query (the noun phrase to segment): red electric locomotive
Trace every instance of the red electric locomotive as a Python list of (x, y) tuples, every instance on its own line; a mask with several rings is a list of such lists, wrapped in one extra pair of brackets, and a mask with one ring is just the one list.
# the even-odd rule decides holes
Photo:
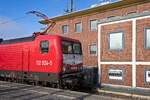
[(40, 83), (47, 84), (47, 83), (62, 86), (66, 85), (69, 86), (73, 85), (77, 85), (80, 80), (82, 76), (82, 65), (83, 67), (82, 58), (82, 54), (81, 43), (77, 40), (67, 38), (59, 36), (53, 35), (36, 35), (38, 36), (34, 36), (16, 39), (6, 40), (0, 40), (0, 78), (3, 79), (15, 81), (20, 81), (36, 83)]

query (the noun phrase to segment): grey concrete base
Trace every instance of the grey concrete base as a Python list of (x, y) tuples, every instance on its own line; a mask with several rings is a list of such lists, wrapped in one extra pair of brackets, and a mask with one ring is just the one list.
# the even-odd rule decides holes
[(108, 85), (109, 86), (106, 85), (102, 85), (104, 86), (100, 86), (102, 87), (97, 89), (97, 90), (99, 94), (103, 95), (107, 95), (115, 97), (121, 97), (131, 99), (146, 100), (144, 99), (149, 100), (150, 100), (150, 89), (135, 88), (125, 87), (110, 86)]

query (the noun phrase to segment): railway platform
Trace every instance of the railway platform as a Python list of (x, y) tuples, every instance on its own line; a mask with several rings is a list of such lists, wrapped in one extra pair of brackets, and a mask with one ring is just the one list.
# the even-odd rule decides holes
[(68, 90), (56, 89), (47, 87), (35, 86), (23, 84), (7, 82), (3, 81), (0, 81), (0, 100), (124, 100), (126, 99), (112, 97), (108, 96), (97, 95), (88, 93), (72, 91)]

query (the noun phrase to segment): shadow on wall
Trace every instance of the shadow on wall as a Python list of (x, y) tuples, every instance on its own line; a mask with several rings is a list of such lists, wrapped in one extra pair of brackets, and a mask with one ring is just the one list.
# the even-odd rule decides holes
[(83, 70), (84, 75), (84, 79), (82, 84), (85, 85), (82, 87), (96, 88), (98, 85), (98, 67), (84, 67)]

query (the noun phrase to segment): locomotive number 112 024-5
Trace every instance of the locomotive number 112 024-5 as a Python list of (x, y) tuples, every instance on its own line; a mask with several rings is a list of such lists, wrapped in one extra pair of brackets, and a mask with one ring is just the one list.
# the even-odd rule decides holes
[(36, 65), (39, 66), (52, 66), (52, 64), (53, 64), (51, 60), (36, 60)]

